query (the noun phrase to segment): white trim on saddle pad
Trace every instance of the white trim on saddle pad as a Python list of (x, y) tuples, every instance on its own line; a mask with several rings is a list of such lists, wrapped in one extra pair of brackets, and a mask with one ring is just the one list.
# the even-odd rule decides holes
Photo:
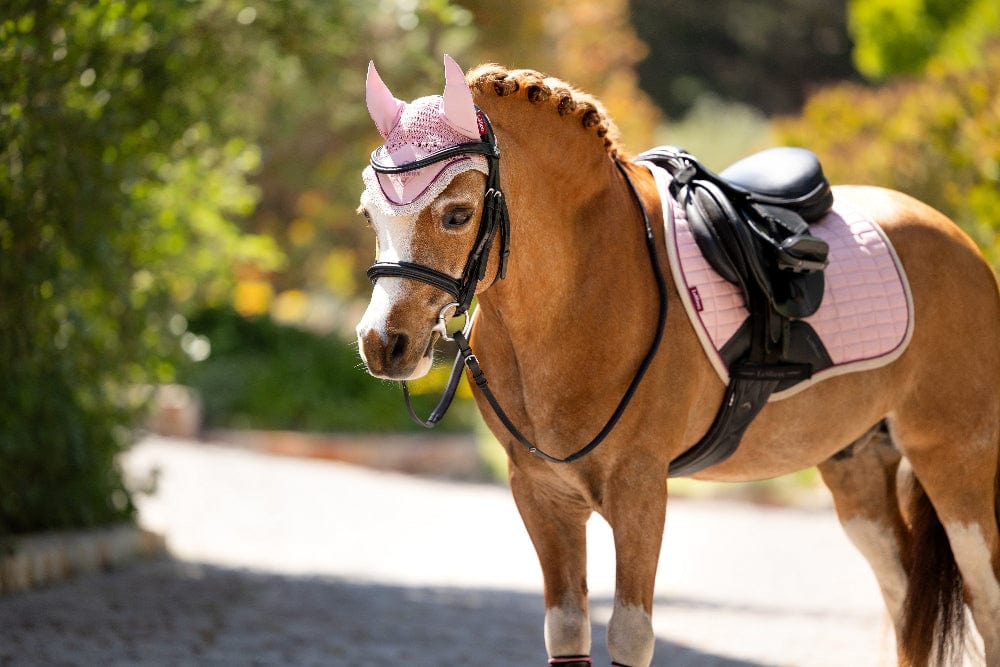
[[(814, 373), (812, 378), (771, 396), (771, 401), (787, 398), (824, 379), (851, 372), (874, 369), (894, 361), (906, 350), (913, 333), (913, 302), (905, 272), (891, 244), (881, 228), (861, 212), (843, 203), (835, 202), (833, 210), (821, 220), (809, 226), (812, 234), (830, 244), (829, 264), (825, 271), (826, 289), (821, 307), (814, 315), (804, 318), (821, 338), (834, 365)], [(729, 383), (728, 370), (719, 351), (749, 315), (738, 287), (722, 278), (703, 257), (688, 226), (683, 207), (670, 196), (668, 187), (671, 177), (665, 170), (649, 162), (642, 162), (654, 175), (662, 201), (671, 204), (663, 206), (666, 242), (672, 273), (686, 311), (707, 355), (723, 382)]]

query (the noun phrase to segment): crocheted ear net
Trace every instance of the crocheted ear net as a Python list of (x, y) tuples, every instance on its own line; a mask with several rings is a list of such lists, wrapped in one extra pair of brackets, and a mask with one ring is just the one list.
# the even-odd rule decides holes
[[(404, 215), (422, 210), (445, 189), (456, 175), (468, 170), (475, 170), (488, 175), (487, 159), (481, 155), (464, 155), (414, 171), (389, 175), (375, 172), (369, 165), (362, 174), (369, 197), (368, 201), (389, 215)], [(420, 98), (405, 106), (396, 125), (386, 137), (385, 144), (376, 151), (375, 158), (380, 164), (400, 166), (413, 162), (442, 149), (470, 141), (468, 137), (454, 128), (444, 114), (442, 95)]]

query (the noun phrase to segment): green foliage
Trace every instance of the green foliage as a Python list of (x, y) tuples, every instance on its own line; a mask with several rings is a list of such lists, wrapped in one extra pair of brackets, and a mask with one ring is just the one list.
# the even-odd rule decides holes
[[(266, 316), (244, 318), (231, 309), (210, 309), (192, 318), (188, 327), (193, 334), (206, 337), (211, 345), (211, 354), (206, 360), (184, 367), (179, 379), (198, 391), (202, 399), (205, 427), (210, 428), (241, 428), (299, 430), (326, 432), (394, 432), (418, 429), (406, 412), (398, 384), (374, 381), (363, 369), (355, 343), (333, 336), (320, 336), (298, 328), (278, 324)], [(474, 408), (469, 401), (459, 398), (440, 427), (447, 429), (470, 429), (473, 423)]]
[[(173, 380), (185, 333), (183, 311), (229, 301), (236, 279), (261, 282), (283, 266), (271, 233), (293, 254), (286, 277), (295, 287), (332, 274), (342, 284), (362, 269), (351, 264), (364, 229), (353, 214), (366, 152), (376, 142), (363, 102), (365, 64), (371, 56), (418, 84), (427, 73), (440, 82), (440, 51), (459, 53), (468, 41), (469, 14), (445, 0), (390, 3), (343, 0), (153, 2), (149, 0), (11, 0), (0, 17), (0, 315), (0, 367), (6, 378), (0, 397), (0, 533), (105, 523), (130, 516), (132, 506), (112, 461), (127, 443), (150, 384)], [(289, 243), (283, 232), (302, 219), (317, 233), (300, 233)], [(269, 235), (248, 235), (239, 227), (259, 209), (253, 228)]]
[(242, 235), (233, 220), (250, 212), (258, 195), (246, 180), (260, 159), (255, 147), (224, 133), (212, 99), (201, 88), (215, 72), (212, 56), (197, 45), (203, 40), (192, 12), (172, 2), (9, 2), (0, 25), (0, 295), (0, 364), (5, 380), (0, 391), (0, 533), (101, 524), (130, 517), (132, 504), (112, 461), (130, 439), (128, 427), (140, 415), (142, 385), (171, 379), (179, 345), (168, 324), (182, 304), (218, 301), (227, 295), (232, 263), (246, 261), (276, 266), (277, 256), (268, 240)]
[(638, 67), (642, 86), (671, 118), (677, 119), (687, 114), (701, 95), (712, 94), (724, 100), (748, 104), (768, 114), (797, 112), (810, 93), (825, 84), (858, 77), (851, 62), (851, 46), (844, 3), (825, 0), (631, 0), (633, 21), (639, 36), (648, 46), (648, 56)]
[(683, 119), (663, 125), (657, 137), (657, 144), (668, 144), (681, 146), (695, 155), (710, 168), (720, 170), (744, 156), (773, 144), (770, 135), (770, 123), (764, 114), (750, 106), (734, 102), (726, 102), (713, 95), (702, 95)]
[(261, 147), (261, 164), (254, 181), (261, 189), (261, 200), (249, 228), (275, 237), (290, 260), (282, 272), (268, 276), (279, 292), (288, 289), (325, 292), (345, 300), (364, 295), (370, 289), (363, 272), (372, 259), (372, 237), (356, 212), (361, 186), (360, 172), (381, 139), (369, 117), (364, 97), (366, 68), (372, 59), (393, 84), (393, 92), (403, 100), (440, 92), (443, 84), (442, 53), (449, 53), (466, 66), (472, 66), (464, 56), (475, 35), (469, 12), (444, 0), (414, 0), (410, 2), (371, 2), (364, 0), (288, 0), (255, 4), (252, 15), (244, 14), (248, 3), (213, 0), (214, 11), (201, 10), (211, 25), (206, 29), (251, 71), (250, 84), (235, 93), (229, 106), (230, 122)]
[(975, 67), (939, 67), (922, 79), (890, 84), (876, 90), (855, 85), (840, 85), (819, 93), (809, 101), (800, 119), (783, 122), (776, 127), (780, 142), (812, 147), (820, 156), (832, 182), (869, 183), (895, 188), (933, 205), (957, 221), (978, 242), (994, 265), (1000, 267), (1000, 101), (1000, 43), (983, 51), (981, 63)]
[(919, 74), (935, 59), (954, 65), (971, 66), (978, 62), (981, 48), (987, 40), (1000, 34), (1000, 4), (993, 0), (850, 0), (848, 6), (850, 31), (855, 41), (854, 61), (861, 72), (873, 79), (884, 79), (897, 75)]

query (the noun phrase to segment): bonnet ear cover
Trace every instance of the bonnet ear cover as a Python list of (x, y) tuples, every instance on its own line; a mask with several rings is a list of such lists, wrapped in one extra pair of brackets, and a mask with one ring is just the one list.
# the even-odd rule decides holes
[(367, 72), (366, 81), (366, 102), (371, 117), (383, 138), (386, 139), (398, 122), (406, 103), (395, 98), (381, 78), (376, 69), (374, 63), (370, 61)]
[(461, 67), (449, 56), (444, 55), (444, 62), (446, 81), (442, 105), (446, 121), (454, 128), (472, 140), (480, 139), (479, 123), (472, 95)]
[[(379, 75), (373, 63), (369, 63), (366, 81), (366, 101), (369, 113), (386, 143), (373, 153), (373, 164), (404, 168), (436, 152), (472, 141), (481, 142), (478, 112), (461, 67), (451, 57), (444, 55), (445, 82), (444, 94), (419, 98), (408, 104), (394, 97)], [(424, 167), (394, 173), (376, 171), (371, 164), (362, 174), (369, 204), (390, 215), (406, 215), (420, 211), (442, 192), (456, 175), (468, 170), (476, 170), (488, 176), (490, 172), (486, 158), (480, 154), (458, 154)]]

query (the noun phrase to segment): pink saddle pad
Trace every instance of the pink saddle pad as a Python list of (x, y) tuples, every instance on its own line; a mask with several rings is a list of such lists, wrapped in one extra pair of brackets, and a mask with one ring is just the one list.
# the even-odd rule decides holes
[[(824, 343), (833, 365), (816, 373), (811, 379), (772, 396), (771, 401), (786, 398), (826, 378), (851, 372), (876, 368), (897, 359), (906, 348), (912, 335), (913, 305), (906, 274), (882, 229), (862, 213), (844, 203), (835, 201), (833, 210), (821, 220), (810, 225), (811, 233), (829, 243), (829, 264), (825, 271), (826, 288), (820, 309), (804, 321), (810, 324)], [(703, 257), (689, 228), (683, 207), (670, 196), (668, 187), (671, 176), (659, 166), (644, 162), (655, 177), (662, 201), (670, 203), (663, 207), (667, 247), (673, 276), (685, 308), (707, 355), (723, 382), (729, 382), (728, 370), (719, 351), (749, 315), (737, 286), (723, 279)]]

